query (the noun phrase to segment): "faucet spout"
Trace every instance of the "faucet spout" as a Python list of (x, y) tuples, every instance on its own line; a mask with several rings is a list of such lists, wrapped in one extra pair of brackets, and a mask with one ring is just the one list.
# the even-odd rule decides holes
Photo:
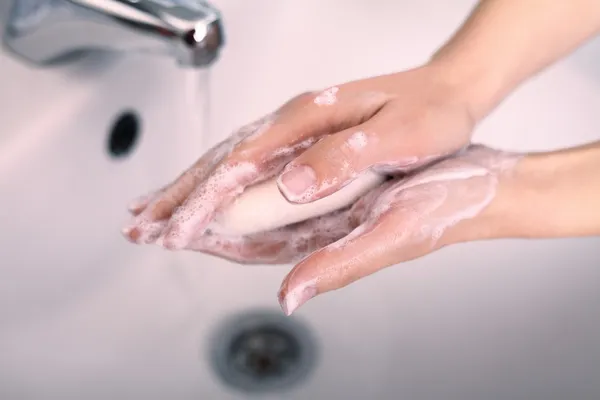
[(16, 54), (37, 65), (51, 65), (60, 62), (77, 53), (93, 50), (138, 51), (166, 54), (175, 58), (181, 66), (202, 67), (210, 66), (217, 58), (224, 43), (224, 35), (219, 11), (203, 0), (15, 0), (7, 25), (4, 40), (5, 45)]

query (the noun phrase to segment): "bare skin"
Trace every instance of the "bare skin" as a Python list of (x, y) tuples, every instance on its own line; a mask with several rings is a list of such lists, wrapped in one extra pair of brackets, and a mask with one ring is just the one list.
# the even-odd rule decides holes
[(284, 280), (279, 293), (282, 308), (289, 314), (312, 297), (347, 285), (382, 268), (422, 256), (448, 245), (468, 241), (509, 237), (539, 238), (600, 235), (600, 215), (596, 211), (600, 196), (600, 185), (592, 184), (600, 181), (600, 142), (594, 144), (557, 152), (522, 155), (503, 152), (479, 146), (472, 146), (463, 152), (403, 177), (392, 179), (359, 200), (352, 207), (294, 225), (267, 232), (241, 237), (225, 237), (209, 232), (195, 235), (187, 249), (211, 254), (243, 264), (287, 264), (302, 259)]
[[(415, 188), (398, 189), (395, 197), (386, 192), (403, 187), (406, 172), (419, 171), (411, 179), (419, 179), (419, 174), (433, 174), (448, 163), (470, 163), (472, 169), (483, 168), (472, 161), (473, 149), (457, 154), (469, 144), (473, 129), (512, 91), (528, 78), (573, 50), (600, 30), (600, 3), (595, 0), (483, 0), (449, 42), (440, 49), (427, 64), (411, 70), (347, 83), (296, 97), (268, 116), (241, 129), (224, 142), (211, 149), (173, 183), (135, 203), (132, 208), (135, 218), (123, 231), (135, 243), (160, 243), (167, 248), (198, 250), (242, 262), (280, 263), (293, 261), (310, 253), (285, 280), (280, 293), (283, 308), (289, 313), (312, 296), (344, 285), (383, 267), (423, 255), (440, 246), (460, 241), (509, 235), (528, 236), (597, 234), (596, 225), (589, 226), (589, 221), (571, 221), (572, 210), (560, 201), (571, 194), (553, 193), (570, 217), (554, 221), (551, 226), (540, 220), (535, 233), (519, 227), (524, 219), (513, 219), (514, 226), (506, 226), (510, 218), (496, 220), (491, 210), (519, 213), (498, 199), (517, 188), (530, 195), (530, 190), (518, 181), (544, 186), (522, 169), (531, 164), (561, 170), (552, 160), (570, 161), (573, 168), (587, 150), (567, 151), (567, 155), (527, 156), (515, 168), (516, 174), (525, 176), (524, 180), (506, 179), (496, 169), (488, 168), (486, 174), (468, 179), (449, 179), (444, 189), (449, 202), (432, 209), (426, 208), (427, 201), (413, 197)], [(248, 186), (276, 176), (282, 193), (290, 202), (310, 202), (333, 193), (367, 169), (380, 169), (396, 178), (350, 208), (318, 219), (245, 238), (218, 238), (205, 230), (216, 214)], [(422, 218), (407, 218), (402, 204), (407, 204), (425, 214), (443, 210), (467, 216), (445, 228), (436, 240), (411, 241), (411, 250), (400, 244), (409, 220), (415, 230), (428, 230)], [(484, 202), (482, 198), (467, 198), (463, 204), (451, 194), (469, 188), (469, 193), (485, 195), (486, 182), (497, 179), (497, 194), (476, 214), (464, 211)], [(347, 152), (344, 145), (359, 133), (364, 135), (366, 143), (361, 152)], [(440, 198), (439, 186), (417, 185), (427, 199)], [(381, 235), (392, 238), (386, 246), (373, 246), (373, 238), (381, 239)], [(387, 199), (387, 211), (380, 214), (373, 210), (381, 209), (382, 197)], [(334, 248), (326, 247), (341, 240), (347, 244)], [(421, 169), (432, 164), (431, 171)], [(576, 192), (585, 188), (573, 187)]]

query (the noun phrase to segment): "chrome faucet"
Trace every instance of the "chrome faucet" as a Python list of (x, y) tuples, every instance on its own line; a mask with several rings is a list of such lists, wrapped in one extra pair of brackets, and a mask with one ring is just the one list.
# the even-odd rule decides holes
[(4, 43), (12, 52), (37, 65), (52, 65), (68, 59), (73, 55), (92, 50), (140, 51), (172, 55), (182, 66), (207, 67), (215, 61), (224, 42), (224, 35), (219, 11), (203, 0), (14, 0), (4, 35)]

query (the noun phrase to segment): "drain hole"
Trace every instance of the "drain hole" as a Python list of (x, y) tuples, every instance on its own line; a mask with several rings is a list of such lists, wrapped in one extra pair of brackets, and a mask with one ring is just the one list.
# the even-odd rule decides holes
[(301, 356), (299, 344), (295, 337), (286, 330), (276, 326), (267, 324), (243, 331), (233, 339), (229, 349), (228, 362), (237, 372), (259, 380), (266, 380), (286, 375), (289, 369), (299, 362)]
[(118, 116), (113, 125), (109, 133), (107, 148), (110, 155), (115, 158), (119, 158), (127, 156), (134, 148), (138, 138), (140, 129), (140, 123), (137, 114), (131, 111), (127, 111)]
[(315, 365), (316, 347), (312, 336), (305, 325), (296, 320), (284, 316), (280, 313), (262, 311), (242, 314), (230, 319), (217, 330), (212, 348), (213, 364), (216, 373), (222, 381), (229, 386), (247, 392), (268, 392), (285, 390), (294, 386), (306, 378)]

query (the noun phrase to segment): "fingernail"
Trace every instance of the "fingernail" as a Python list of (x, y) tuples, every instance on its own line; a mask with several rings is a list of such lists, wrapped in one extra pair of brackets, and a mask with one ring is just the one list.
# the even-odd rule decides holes
[(134, 229), (135, 226), (133, 225), (129, 225), (121, 229), (121, 231), (122, 235), (127, 236), (129, 236), (130, 232)]
[(138, 210), (147, 206), (151, 197), (151, 195), (145, 195), (137, 198), (131, 201), (127, 206), (128, 211), (133, 212), (138, 211)]
[(279, 179), (280, 187), (286, 196), (287, 197), (289, 193), (292, 198), (303, 195), (306, 191), (316, 184), (316, 173), (310, 166), (300, 165), (302, 166), (297, 166), (282, 174)]
[(130, 212), (134, 212), (143, 207), (144, 205), (144, 203), (139, 201), (136, 199), (128, 204), (127, 206), (127, 210)]
[(301, 285), (290, 291), (285, 294), (282, 299), (280, 296), (280, 305), (284, 313), (289, 316), (297, 309), (302, 305), (317, 295), (317, 287), (311, 284), (306, 285)]
[(121, 230), (121, 232), (126, 239), (133, 243), (137, 244), (140, 236), (140, 232), (139, 231), (135, 225), (129, 225)]

